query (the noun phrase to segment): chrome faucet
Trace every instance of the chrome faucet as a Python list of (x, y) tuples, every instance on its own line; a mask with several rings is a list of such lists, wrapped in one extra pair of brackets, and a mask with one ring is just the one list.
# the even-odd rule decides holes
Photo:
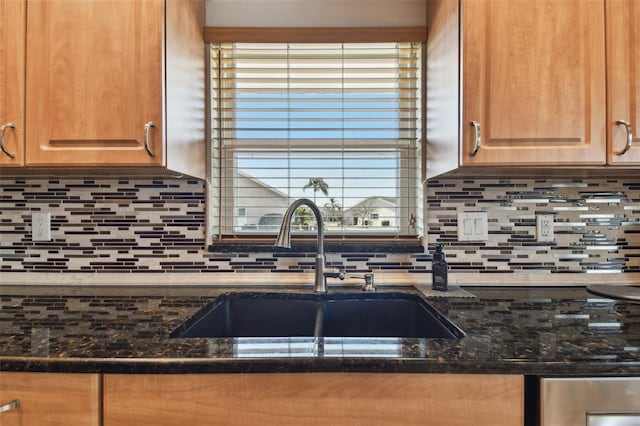
[(321, 213), (317, 206), (309, 199), (302, 198), (295, 201), (289, 206), (284, 215), (282, 224), (274, 246), (291, 249), (291, 222), (296, 209), (303, 205), (308, 206), (314, 214), (317, 224), (317, 251), (315, 269), (314, 291), (322, 293), (327, 292), (326, 277), (344, 279), (344, 273), (340, 272), (325, 272), (324, 239), (324, 226)]

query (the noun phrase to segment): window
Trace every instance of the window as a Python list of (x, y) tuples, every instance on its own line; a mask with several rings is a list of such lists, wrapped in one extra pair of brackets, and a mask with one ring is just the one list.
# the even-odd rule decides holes
[[(215, 237), (276, 232), (287, 207), (293, 200), (303, 197), (311, 199), (322, 210), (326, 234), (396, 236), (418, 236), (421, 232), (418, 218), (421, 213), (420, 156), (421, 136), (421, 43), (310, 44), (238, 43), (211, 45), (213, 197), (217, 199), (212, 210)], [(312, 232), (315, 228), (315, 221), (309, 209), (301, 208), (294, 219), (294, 229)]]

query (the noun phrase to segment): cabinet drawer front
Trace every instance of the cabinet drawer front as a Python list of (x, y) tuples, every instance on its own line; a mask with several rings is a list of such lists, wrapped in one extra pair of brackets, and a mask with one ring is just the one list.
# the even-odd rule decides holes
[(424, 424), (426, 418), (432, 424), (457, 426), (468, 425), (485, 425), (502, 426), (523, 424), (523, 378), (519, 376), (496, 375), (325, 373), (277, 373), (271, 374), (155, 375), (104, 375), (104, 426), (143, 425), (163, 426), (179, 424), (188, 418), (189, 425), (261, 425), (265, 426), (310, 425), (360, 425), (375, 426)]
[(96, 374), (29, 373), (3, 372), (0, 375), (0, 406), (19, 399), (19, 407), (0, 413), (0, 423), (4, 426), (61, 426), (65, 425), (84, 426), (100, 426), (100, 376)]

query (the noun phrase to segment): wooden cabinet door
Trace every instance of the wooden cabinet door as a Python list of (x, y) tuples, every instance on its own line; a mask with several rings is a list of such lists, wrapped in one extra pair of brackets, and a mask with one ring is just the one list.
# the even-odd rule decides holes
[[(605, 65), (604, 0), (462, 0), (462, 97), (463, 101), (461, 126), (462, 142), (461, 163), (467, 165), (557, 165), (604, 164), (606, 160), (605, 95)], [(476, 122), (480, 125), (481, 146), (473, 156), (476, 138), (471, 122)]]
[(0, 167), (24, 165), (25, 109), (25, 69), (26, 9), (26, 0), (0, 0), (0, 135), (4, 149), (0, 151)]
[[(640, 165), (640, 3), (636, 0), (606, 0), (607, 64), (607, 113), (608, 149), (608, 163), (615, 165)], [(628, 138), (626, 126), (615, 122), (623, 120), (631, 126), (632, 142), (631, 146), (625, 151)]]
[(0, 405), (4, 405), (16, 400), (20, 401), (19, 406), (8, 411), (0, 412), (0, 423), (4, 426), (96, 426), (100, 425), (100, 376), (96, 374), (31, 373), (9, 372), (0, 372)]
[[(97, 1), (75, 0), (30, 1), (27, 10), (26, 111), (27, 128), (26, 161), (27, 165), (163, 165), (163, 42), (164, 2), (160, 0), (103, 0)], [(145, 148), (145, 124), (153, 122), (155, 126), (148, 128), (149, 149), (153, 156)]]
[(446, 426), (487, 425), (497, 426), (522, 425), (524, 421), (524, 384), (522, 376), (502, 375), (322, 373), (276, 373), (272, 374), (104, 375), (104, 426), (166, 426), (186, 423), (192, 426), (206, 425), (319, 426), (373, 426), (429, 424)]

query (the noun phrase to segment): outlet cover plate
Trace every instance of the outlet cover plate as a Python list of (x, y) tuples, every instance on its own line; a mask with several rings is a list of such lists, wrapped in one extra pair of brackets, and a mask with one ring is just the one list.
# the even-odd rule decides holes
[(544, 214), (540, 214), (536, 216), (536, 233), (537, 241), (542, 242), (552, 242), (555, 240), (554, 231), (554, 215)]
[(51, 241), (51, 213), (34, 212), (32, 215), (32, 241)]

